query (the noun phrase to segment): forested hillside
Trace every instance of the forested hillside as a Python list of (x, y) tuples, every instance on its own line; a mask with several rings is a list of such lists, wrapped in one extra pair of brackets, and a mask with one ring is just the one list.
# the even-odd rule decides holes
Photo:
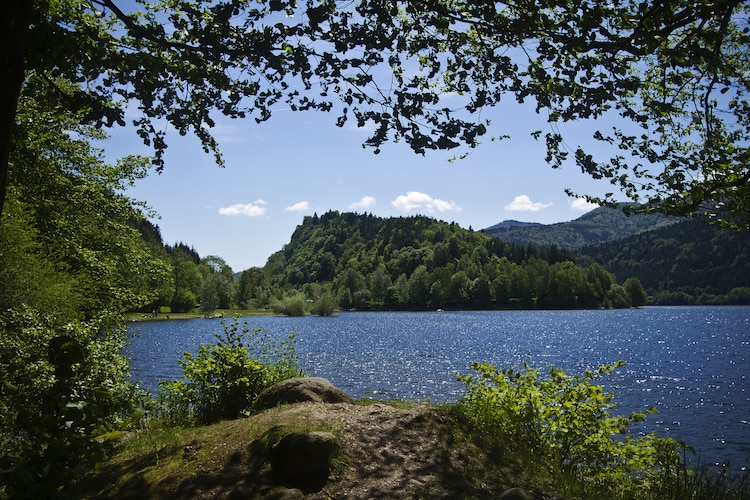
[(163, 310), (173, 312), (188, 312), (200, 305), (201, 311), (205, 313), (218, 309), (229, 309), (238, 303), (237, 281), (231, 268), (221, 257), (213, 255), (201, 257), (193, 247), (181, 242), (172, 245), (163, 243), (158, 227), (143, 219), (138, 226), (143, 238), (151, 248), (152, 252), (160, 259), (169, 270), (169, 274), (161, 279), (153, 281), (153, 300), (139, 309), (145, 312), (150, 312)]
[(546, 246), (555, 245), (559, 247), (574, 250), (585, 246), (617, 240), (674, 223), (677, 219), (667, 217), (660, 214), (637, 214), (627, 215), (619, 208), (601, 207), (587, 213), (572, 221), (547, 225), (532, 223), (522, 223), (515, 221), (506, 221), (484, 229), (485, 233), (503, 240), (523, 245), (530, 243), (540, 246)]
[[(264, 269), (252, 268), (236, 274), (219, 256), (202, 257), (187, 244), (163, 245), (157, 228), (142, 220), (140, 230), (151, 251), (171, 272), (152, 276), (153, 300), (141, 310), (189, 311), (200, 305), (202, 312), (232, 308), (271, 308), (279, 312), (300, 314), (324, 297), (328, 313), (337, 307), (350, 309), (525, 308), (561, 308), (625, 306), (633, 303), (630, 281), (627, 293), (622, 287), (629, 278), (637, 278), (654, 304), (750, 303), (750, 235), (692, 221), (671, 222), (656, 229), (610, 243), (587, 246), (574, 253), (556, 246), (508, 242), (427, 217), (381, 218), (365, 214), (331, 212), (305, 217), (283, 249), (270, 257)], [(591, 227), (608, 220), (623, 220), (609, 208), (588, 218)], [(295, 302), (293, 311), (278, 304)], [(629, 231), (638, 224), (628, 224)]]
[(736, 231), (688, 220), (618, 241), (584, 248), (579, 251), (579, 263), (598, 262), (619, 277), (637, 276), (655, 304), (671, 304), (750, 303), (750, 231)]
[(500, 308), (517, 307), (531, 308), (626, 307), (643, 303), (640, 285), (632, 279), (620, 287), (613, 276), (595, 263), (584, 268), (575, 265), (571, 254), (556, 247), (541, 247), (508, 243), (484, 234), (422, 216), (383, 219), (370, 215), (329, 212), (321, 216), (306, 217), (284, 249), (270, 256), (265, 270), (274, 286), (306, 291), (309, 301), (326, 294), (335, 298), (342, 309)]

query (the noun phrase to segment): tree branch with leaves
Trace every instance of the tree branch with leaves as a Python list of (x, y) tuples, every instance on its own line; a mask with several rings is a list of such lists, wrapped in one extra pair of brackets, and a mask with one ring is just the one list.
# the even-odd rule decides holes
[[(242, 0), (188, 2), (183, 0), (139, 1), (139, 11), (127, 11), (119, 0), (68, 0), (61, 2), (11, 0), (6, 10), (0, 71), (3, 116), (10, 127), (25, 75), (45, 75), (51, 82), (61, 78), (79, 84), (77, 91), (65, 94), (50, 86), (45, 97), (65, 105), (103, 128), (125, 124), (125, 107), (137, 107), (139, 116), (132, 121), (144, 142), (154, 148), (153, 162), (160, 171), (167, 142), (164, 122), (181, 134), (194, 133), (220, 166), (223, 162), (218, 143), (210, 132), (218, 116), (266, 121), (279, 103), (293, 110), (335, 111), (339, 127), (352, 118), (359, 127), (375, 124), (375, 131), (365, 144), (377, 153), (385, 142), (404, 141), (416, 152), (476, 147), (492, 126), (495, 138), (507, 136), (502, 124), (490, 124), (483, 112), (508, 100), (531, 104), (546, 124), (541, 130), (530, 131), (547, 151), (546, 159), (554, 169), (572, 161), (587, 175), (610, 180), (614, 191), (593, 201), (611, 204), (621, 193), (641, 205), (636, 209), (685, 216), (700, 214), (734, 227), (748, 227), (750, 198), (748, 154), (750, 123), (748, 60), (748, 3), (735, 1), (602, 2), (474, 2), (454, 0), (419, 2), (360, 0), (355, 2), (266, 0), (249, 2)], [(562, 124), (590, 120), (598, 129), (593, 138), (611, 147), (612, 154), (602, 158), (571, 141)], [(0, 144), (10, 148), (10, 129), (0, 129)], [(7, 161), (0, 154), (0, 173), (6, 175)], [(19, 66), (18, 54), (24, 55), (25, 66)], [(615, 125), (609, 130), (600, 130), (603, 123)]]

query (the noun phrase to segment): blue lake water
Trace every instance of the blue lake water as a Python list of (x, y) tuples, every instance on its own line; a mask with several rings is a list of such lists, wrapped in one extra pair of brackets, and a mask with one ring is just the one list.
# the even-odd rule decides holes
[[(455, 380), (455, 373), (468, 373), (472, 361), (488, 362), (502, 368), (522, 369), (524, 361), (544, 373), (552, 364), (571, 374), (582, 374), (583, 370), (622, 359), (628, 364), (601, 380), (602, 385), (615, 392), (616, 414), (627, 414), (653, 407), (660, 411), (632, 432), (650, 432), (680, 438), (695, 448), (701, 463), (729, 463), (733, 472), (747, 469), (750, 459), (750, 307), (651, 307), (628, 310), (577, 311), (501, 311), (344, 313), (330, 317), (311, 316), (296, 318), (266, 316), (245, 318), (249, 326), (263, 328), (280, 337), (296, 332), (296, 348), (300, 363), (310, 375), (325, 377), (356, 398), (428, 400), (434, 403), (458, 401), (465, 388)], [(200, 343), (214, 343), (213, 333), (223, 329), (219, 318), (132, 323), (129, 328), (134, 337), (126, 353), (131, 359), (132, 376), (150, 390), (156, 390), (160, 380), (181, 378), (181, 370), (177, 362), (184, 350), (195, 351)]]

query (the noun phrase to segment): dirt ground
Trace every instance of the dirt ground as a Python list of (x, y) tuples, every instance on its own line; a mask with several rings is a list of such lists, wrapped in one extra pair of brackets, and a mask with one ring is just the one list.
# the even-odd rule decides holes
[[(202, 473), (184, 479), (176, 485), (173, 498), (371, 499), (377, 498), (498, 498), (507, 489), (524, 485), (516, 484), (524, 474), (485, 450), (483, 443), (472, 442), (462, 431), (453, 413), (445, 409), (429, 407), (399, 408), (379, 403), (369, 405), (302, 403), (268, 411), (250, 418), (246, 424), (265, 430), (264, 438), (247, 443), (235, 443), (222, 455), (227, 457), (225, 462), (205, 467)], [(323, 430), (334, 434), (341, 448), (340, 454), (335, 458), (327, 481), (321, 485), (303, 486), (283, 484), (268, 466), (268, 444), (290, 428)], [(187, 445), (183, 451), (184, 458), (205, 453), (212, 444), (197, 441)], [(544, 495), (537, 494), (526, 498), (549, 498)]]
[[(199, 435), (168, 450), (160, 450), (159, 464), (155, 466), (144, 458), (132, 458), (105, 469), (102, 474), (122, 478), (99, 490), (91, 497), (126, 498), (211, 498), (305, 499), (498, 498), (510, 488), (523, 487), (530, 491), (534, 489), (522, 484), (524, 472), (496, 450), (491, 449), (467, 429), (450, 409), (425, 406), (403, 408), (380, 403), (366, 405), (341, 403), (301, 403), (269, 410), (249, 418), (223, 423), (210, 434)], [(340, 447), (325, 483), (314, 485), (287, 484), (270, 469), (270, 449), (280, 436), (300, 429), (333, 433)], [(537, 494), (507, 497), (515, 499), (550, 498)]]

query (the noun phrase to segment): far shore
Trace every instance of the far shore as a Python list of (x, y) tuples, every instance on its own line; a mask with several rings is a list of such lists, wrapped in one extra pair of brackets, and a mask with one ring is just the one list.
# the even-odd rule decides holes
[(273, 315), (274, 313), (269, 309), (265, 310), (229, 309), (224, 310), (216, 310), (212, 312), (203, 312), (198, 310), (182, 313), (160, 312), (156, 314), (143, 312), (129, 312), (125, 313), (126, 322), (154, 321), (175, 320), (205, 318), (225, 318), (251, 316)]

